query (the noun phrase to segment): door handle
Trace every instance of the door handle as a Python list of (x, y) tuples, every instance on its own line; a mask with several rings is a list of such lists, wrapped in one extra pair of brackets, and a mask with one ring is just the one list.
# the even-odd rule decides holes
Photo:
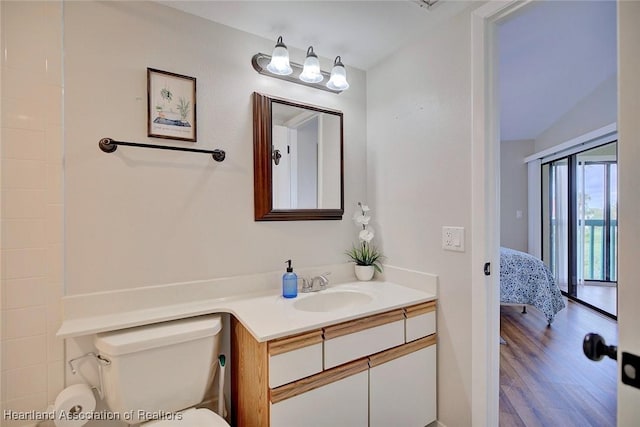
[(272, 158), (275, 164), (275, 165), (279, 165), (280, 159), (282, 158), (282, 154), (281, 154), (279, 149), (276, 149), (272, 151)]
[[(606, 344), (604, 339), (598, 334), (594, 333), (590, 333), (584, 336), (583, 345), (583, 351), (587, 358), (596, 361), (600, 361), (605, 355), (617, 361), (617, 346)], [(636, 355), (622, 351), (621, 378), (622, 383), (636, 388), (640, 389), (640, 357)]]
[(583, 351), (586, 357), (594, 361), (601, 361), (605, 355), (612, 359), (617, 360), (617, 346), (613, 345), (607, 345), (603, 337), (596, 333), (589, 333), (585, 335), (583, 342)]

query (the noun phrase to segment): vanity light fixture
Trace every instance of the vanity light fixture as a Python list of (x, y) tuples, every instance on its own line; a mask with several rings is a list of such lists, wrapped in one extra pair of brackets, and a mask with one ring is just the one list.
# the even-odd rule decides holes
[(337, 56), (334, 61), (334, 65), (332, 69), (330, 79), (327, 83), (327, 88), (334, 90), (339, 90), (343, 91), (349, 88), (349, 85), (346, 79), (346, 69), (341, 61), (341, 57)]
[(317, 83), (321, 82), (324, 78), (320, 71), (320, 66), (319, 61), (317, 56), (314, 52), (312, 46), (310, 46), (307, 51), (307, 55), (304, 64), (303, 70), (299, 77), (303, 81), (309, 83)]
[(411, 1), (417, 4), (421, 7), (427, 9), (425, 10), (429, 10), (440, 1), (438, 0), (413, 0)]
[(285, 44), (283, 43), (282, 36), (279, 36), (275, 47), (272, 54), (270, 63), (267, 65), (267, 69), (272, 73), (278, 75), (290, 75), (293, 71), (290, 65), (289, 60), (289, 56), (287, 48)]
[[(307, 55), (303, 65), (294, 62), (290, 62), (288, 52), (286, 47), (282, 41), (282, 36), (278, 37), (276, 46), (271, 56), (261, 53), (255, 54), (252, 58), (252, 64), (255, 70), (261, 74), (299, 84), (334, 93), (340, 93), (349, 88), (346, 78), (346, 70), (342, 62), (340, 55), (336, 57), (331, 73), (321, 70), (318, 58), (311, 45), (307, 50)], [(326, 85), (322, 81), (329, 81)]]

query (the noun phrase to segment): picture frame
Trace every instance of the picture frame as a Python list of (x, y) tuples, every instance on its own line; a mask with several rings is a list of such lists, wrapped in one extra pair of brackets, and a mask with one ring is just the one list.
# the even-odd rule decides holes
[(196, 100), (196, 78), (151, 68), (147, 68), (148, 116), (148, 136), (153, 137), (195, 142), (197, 141)]

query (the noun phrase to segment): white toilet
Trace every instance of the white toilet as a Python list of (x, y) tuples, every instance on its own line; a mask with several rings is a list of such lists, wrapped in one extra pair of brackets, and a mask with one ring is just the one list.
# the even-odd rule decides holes
[(110, 410), (121, 415), (122, 420), (130, 424), (142, 423), (145, 427), (218, 427), (229, 426), (222, 417), (207, 409), (192, 407), (202, 402), (206, 392), (210, 387), (217, 367), (220, 344), (221, 318), (217, 315), (209, 315), (96, 334), (94, 343), (101, 355), (111, 363), (103, 367), (104, 396)]

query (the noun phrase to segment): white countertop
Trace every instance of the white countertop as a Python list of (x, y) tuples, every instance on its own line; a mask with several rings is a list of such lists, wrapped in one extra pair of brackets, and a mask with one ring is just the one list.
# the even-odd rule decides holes
[[(299, 293), (297, 298), (287, 299), (273, 292), (258, 294), (208, 299), (178, 304), (164, 305), (136, 310), (70, 319), (65, 319), (57, 334), (58, 337), (65, 338), (124, 328), (206, 314), (225, 312), (232, 314), (251, 332), (256, 340), (261, 342), (322, 327), (328, 325), (436, 299), (432, 293), (386, 281), (372, 281), (370, 282), (352, 282), (329, 286), (326, 290), (312, 293)], [(369, 296), (364, 302), (356, 303), (334, 310), (317, 312), (304, 311), (295, 307), (296, 301), (337, 291), (357, 292)]]
[(334, 292), (338, 290), (356, 291), (368, 295), (372, 298), (369, 302), (351, 305), (336, 310), (325, 312), (313, 312), (297, 310), (294, 305), (296, 301), (306, 298), (312, 298), (318, 293), (299, 293), (297, 298), (290, 299), (284, 298), (280, 295), (272, 295), (257, 297), (234, 301), (232, 312), (260, 343), (265, 341), (318, 328), (331, 324), (349, 320), (435, 299), (435, 295), (393, 283), (392, 282), (355, 282), (342, 284), (330, 287), (320, 293)]

